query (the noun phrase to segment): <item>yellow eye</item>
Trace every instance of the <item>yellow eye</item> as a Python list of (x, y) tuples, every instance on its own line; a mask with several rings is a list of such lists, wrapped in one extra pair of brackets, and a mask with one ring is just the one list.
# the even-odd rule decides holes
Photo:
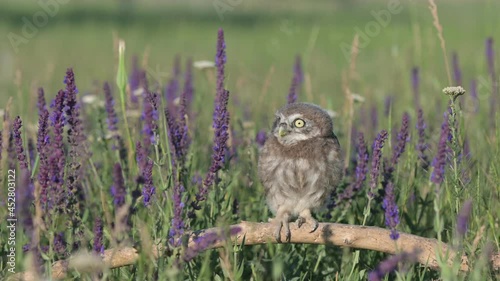
[(301, 119), (296, 119), (294, 122), (294, 126), (298, 128), (301, 128), (305, 126), (305, 121)]

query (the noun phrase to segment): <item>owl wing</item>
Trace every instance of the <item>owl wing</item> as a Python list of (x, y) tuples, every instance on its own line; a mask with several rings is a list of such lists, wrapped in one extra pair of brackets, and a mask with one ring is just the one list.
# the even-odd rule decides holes
[(275, 176), (275, 172), (278, 165), (277, 160), (273, 153), (272, 153), (276, 146), (273, 142), (272, 138), (269, 138), (261, 149), (259, 153), (258, 166), (258, 175), (261, 182), (267, 195), (272, 186), (273, 180)]
[(330, 188), (334, 189), (339, 185), (343, 178), (343, 166), (344, 160), (341, 149), (340, 144), (337, 137), (333, 134), (329, 137), (324, 139), (323, 152), (324, 157), (326, 157), (327, 169), (327, 173), (328, 175)]

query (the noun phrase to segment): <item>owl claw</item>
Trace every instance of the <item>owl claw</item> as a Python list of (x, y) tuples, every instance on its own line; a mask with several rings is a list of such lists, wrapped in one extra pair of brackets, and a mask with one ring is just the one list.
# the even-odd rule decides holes
[(312, 225), (312, 230), (309, 232), (311, 233), (317, 230), (317, 229), (319, 225), (318, 221), (312, 218), (310, 218), (310, 222)]
[(285, 231), (285, 242), (290, 242), (291, 240), (291, 233), (288, 220), (287, 222), (285, 219), (284, 221), (276, 221), (277, 226), (276, 227), (274, 234), (274, 236), (276, 240), (278, 243), (282, 243), (281, 236), (281, 231), (284, 225)]
[(300, 216), (299, 216), (296, 221), (297, 225), (298, 229), (299, 228), (306, 222), (305, 218), (304, 218)]

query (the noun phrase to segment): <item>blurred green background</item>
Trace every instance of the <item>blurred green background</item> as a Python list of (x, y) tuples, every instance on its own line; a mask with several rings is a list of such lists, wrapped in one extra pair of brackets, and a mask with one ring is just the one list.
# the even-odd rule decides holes
[[(357, 62), (357, 76), (352, 90), (369, 98), (381, 99), (388, 93), (399, 93), (410, 89), (410, 71), (413, 66), (421, 67), (422, 87), (438, 91), (447, 84), (442, 54), (426, 1), (393, 0), (387, 1), (322, 1), (274, 1), (226, 0), (204, 1), (110, 1), (42, 0), (36, 1), (2, 0), (0, 9), (0, 104), (4, 104), (9, 96), (33, 96), (38, 86), (43, 86), (50, 99), (61, 86), (66, 67), (74, 67), (79, 88), (84, 92), (106, 80), (114, 81), (116, 64), (116, 49), (113, 44), (115, 36), (126, 40), (128, 58), (135, 54), (148, 66), (150, 76), (161, 84), (166, 82), (176, 54), (184, 58), (191, 57), (195, 60), (212, 60), (215, 52), (216, 32), (219, 27), (225, 28), (228, 58), (227, 74), (227, 87), (242, 101), (253, 105), (264, 100), (272, 101), (265, 106), (276, 107), (285, 100), (290, 82), (295, 54), (303, 57), (305, 71), (311, 76), (309, 91), (312, 95), (300, 99), (313, 101), (339, 111), (342, 94), (341, 73), (348, 68), (349, 63), (340, 46), (350, 44), (357, 29), (365, 32), (370, 23), (376, 23), (381, 28), (366, 40), (361, 37), (362, 46)], [(465, 78), (471, 78), (477, 73), (486, 74), (486, 61), (483, 57), (485, 37), (500, 38), (498, 11), (500, 7), (498, 1), (450, 1), (438, 1), (440, 19), (443, 26), (448, 52), (458, 51)], [(43, 11), (41, 3), (57, 3), (57, 12), (28, 36), (23, 35), (27, 20), (32, 23), (34, 15)], [(393, 14), (385, 27), (376, 21), (373, 13), (388, 9), (389, 4), (400, 5), (401, 12)], [(271, 71), (270, 83), (265, 97), (255, 98), (263, 92), (264, 83)], [(25, 40), (12, 42), (13, 35), (22, 36)], [(21, 103), (14, 103), (20, 111), (24, 110)]]

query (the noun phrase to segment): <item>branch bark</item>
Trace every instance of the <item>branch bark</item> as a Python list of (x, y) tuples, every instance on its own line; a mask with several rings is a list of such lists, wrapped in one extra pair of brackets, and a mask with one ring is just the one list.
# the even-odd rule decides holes
[[(439, 269), (437, 259), (438, 251), (448, 254), (450, 263), (458, 253), (448, 245), (431, 238), (426, 238), (410, 234), (402, 233), (397, 241), (390, 240), (390, 230), (376, 227), (330, 223), (320, 223), (318, 229), (312, 233), (305, 227), (297, 228), (296, 224), (291, 224), (291, 243), (302, 244), (319, 244), (370, 250), (391, 254), (395, 254), (398, 250), (408, 252), (418, 250), (418, 262), (422, 265), (434, 269)], [(232, 242), (239, 245), (245, 240), (245, 245), (253, 245), (271, 243), (277, 243), (273, 235), (274, 227), (269, 223), (243, 222), (229, 227), (241, 227), (241, 232), (231, 238)], [(139, 258), (139, 251), (131, 247), (106, 249), (102, 257), (102, 264), (110, 269), (134, 264)], [(56, 280), (65, 278), (71, 268), (85, 271), (71, 259), (55, 262), (52, 268), (52, 279)], [(188, 242), (188, 246), (194, 246), (193, 238), (197, 235), (203, 235), (214, 232), (222, 234), (223, 228), (217, 227), (191, 233)], [(150, 253), (154, 259), (169, 254), (163, 245), (153, 245)], [(31, 272), (13, 274), (8, 280), (36, 280), (36, 276)], [(500, 253), (495, 253), (490, 260), (490, 264), (494, 270), (500, 270)], [(468, 272), (469, 268), (467, 256), (463, 255), (460, 270)], [(218, 241), (208, 249), (218, 248), (227, 245), (227, 241)], [(285, 241), (284, 235), (281, 241)]]

